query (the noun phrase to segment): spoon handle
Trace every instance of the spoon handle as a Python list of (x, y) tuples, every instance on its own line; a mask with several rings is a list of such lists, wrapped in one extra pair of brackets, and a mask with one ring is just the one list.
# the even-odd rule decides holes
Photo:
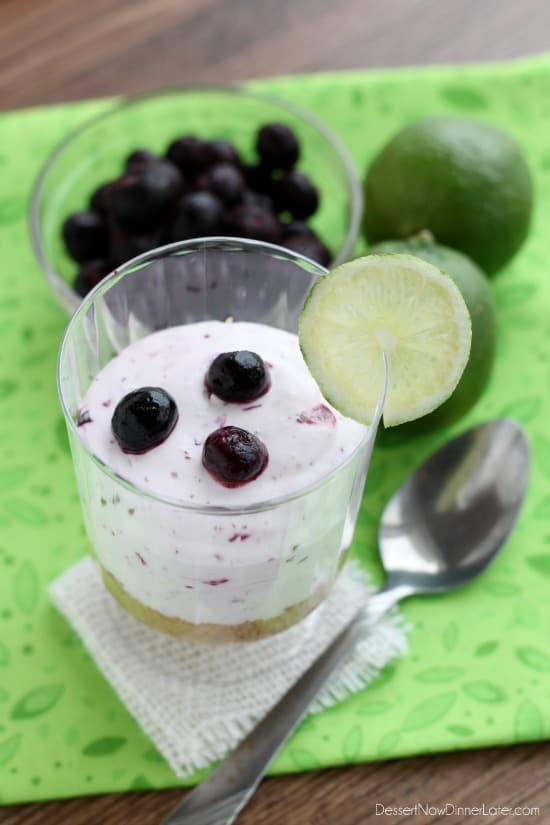
[(359, 612), (280, 700), (244, 739), (195, 790), (189, 793), (164, 821), (163, 825), (231, 825), (253, 794), (269, 765), (306, 713), (308, 708), (334, 671), (350, 654), (364, 635), (370, 624), (410, 592), (400, 587), (384, 586)]

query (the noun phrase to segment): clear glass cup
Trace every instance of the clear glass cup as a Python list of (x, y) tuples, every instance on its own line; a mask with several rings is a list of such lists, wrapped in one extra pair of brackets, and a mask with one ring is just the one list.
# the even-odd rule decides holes
[[(308, 615), (327, 595), (344, 561), (351, 542), (378, 422), (365, 431), (352, 454), (306, 489), (243, 507), (197, 506), (138, 487), (115, 473), (90, 451), (79, 435), (78, 419), (88, 387), (102, 368), (125, 347), (154, 331), (199, 321), (232, 319), (264, 324), (297, 333), (300, 310), (311, 285), (325, 270), (317, 264), (280, 247), (240, 239), (210, 238), (193, 240), (160, 248), (130, 261), (102, 282), (82, 303), (69, 324), (61, 346), (58, 367), (58, 387), (67, 425), (87, 532), (107, 588), (132, 616), (160, 631), (198, 642), (250, 641), (288, 628)], [(247, 563), (232, 564), (225, 528), (237, 523), (262, 540), (262, 559), (251, 555)], [(224, 564), (195, 560), (212, 558), (218, 549), (224, 555)], [(146, 547), (150, 564), (144, 567), (139, 552)], [(190, 552), (176, 554), (175, 547), (185, 545)]]

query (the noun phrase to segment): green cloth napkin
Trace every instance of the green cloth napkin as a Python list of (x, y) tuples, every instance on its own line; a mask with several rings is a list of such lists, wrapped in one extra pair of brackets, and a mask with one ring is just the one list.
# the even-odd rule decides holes
[[(531, 235), (518, 256), (493, 282), (499, 317), (498, 359), (490, 387), (476, 407), (452, 432), (489, 417), (513, 416), (526, 427), (534, 454), (530, 487), (520, 521), (502, 556), (477, 583), (447, 596), (411, 599), (402, 609), (411, 622), (410, 655), (387, 668), (370, 688), (333, 708), (305, 721), (273, 766), (275, 773), (424, 753), (542, 739), (550, 735), (550, 437), (547, 427), (550, 416), (550, 255), (547, 242), (550, 211), (550, 59), (545, 57), (499, 65), (347, 73), (288, 78), (254, 83), (314, 110), (346, 142), (361, 171), (384, 141), (405, 123), (431, 113), (473, 116), (500, 126), (515, 136), (523, 148), (536, 182), (536, 208)], [(31, 252), (26, 221), (30, 187), (41, 164), (58, 140), (79, 122), (113, 104), (104, 100), (0, 115), (0, 232), (2, 259), (0, 290), (0, 802), (9, 803), (103, 792), (175, 786), (177, 781), (95, 667), (78, 639), (49, 603), (47, 583), (87, 552), (74, 477), (55, 387), (55, 357), (66, 319), (50, 294)], [(443, 431), (395, 447), (376, 448), (354, 546), (355, 555), (380, 579), (376, 548), (376, 525), (386, 500), (413, 467), (452, 433)]]

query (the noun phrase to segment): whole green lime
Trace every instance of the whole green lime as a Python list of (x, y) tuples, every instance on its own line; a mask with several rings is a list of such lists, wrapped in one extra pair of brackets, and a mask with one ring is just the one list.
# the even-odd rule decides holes
[(474, 120), (449, 117), (429, 117), (410, 124), (395, 135), (382, 149), (370, 165), (365, 182), (364, 232), (369, 243), (412, 236), (424, 229), (430, 230), (437, 242), (462, 251), (479, 264), (486, 273), (494, 273), (510, 260), (523, 244), (529, 229), (533, 198), (530, 172), (518, 145), (508, 136), (496, 128)]
[(402, 436), (428, 431), (451, 424), (466, 414), (477, 401), (488, 383), (494, 363), (496, 340), (496, 315), (494, 302), (489, 282), (478, 266), (465, 255), (453, 249), (436, 244), (427, 232), (414, 238), (381, 243), (369, 248), (368, 254), (403, 253), (410, 254), (428, 261), (450, 276), (458, 287), (470, 313), (472, 334), (469, 360), (458, 384), (449, 399), (433, 412), (417, 420), (386, 431), (382, 438), (387, 443), (402, 440)]

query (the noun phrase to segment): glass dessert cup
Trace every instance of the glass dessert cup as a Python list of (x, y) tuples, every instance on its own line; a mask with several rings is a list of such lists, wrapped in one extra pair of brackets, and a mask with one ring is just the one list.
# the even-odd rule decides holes
[[(295, 253), (268, 244), (227, 238), (206, 238), (174, 244), (140, 256), (114, 272), (85, 299), (70, 322), (61, 346), (58, 367), (58, 386), (67, 426), (87, 532), (107, 589), (132, 616), (159, 631), (193, 641), (210, 643), (253, 640), (284, 630), (303, 619), (327, 596), (347, 556), (359, 508), (378, 422), (361, 429), (354, 448), (329, 470), (321, 466), (313, 484), (287, 493), (283, 479), (278, 496), (233, 506), (229, 490), (226, 506), (194, 505), (188, 500), (166, 496), (123, 478), (92, 452), (79, 433), (86, 393), (102, 369), (125, 348), (154, 332), (176, 326), (230, 318), (297, 333), (300, 310), (312, 284), (326, 270)], [(244, 529), (255, 541), (232, 541), (235, 534)]]

